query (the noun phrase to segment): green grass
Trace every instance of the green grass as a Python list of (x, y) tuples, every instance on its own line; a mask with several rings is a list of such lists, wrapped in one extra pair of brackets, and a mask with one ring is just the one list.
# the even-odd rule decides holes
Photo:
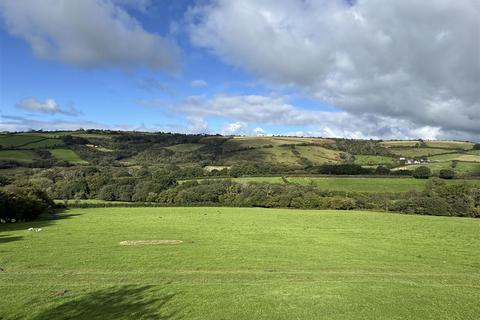
[(187, 143), (183, 144), (179, 144), (168, 147), (165, 148), (176, 152), (193, 152), (199, 149), (205, 145), (201, 144), (196, 144), (190, 143)]
[(37, 141), (31, 142), (21, 147), (23, 149), (31, 149), (50, 148), (62, 146), (64, 145), (63, 141), (59, 139), (45, 139)]
[(87, 164), (88, 162), (84, 160), (81, 159), (73, 150), (67, 149), (54, 149), (50, 150), (50, 152), (56, 159), (67, 161), (73, 164), (79, 164), (77, 165)]
[[(0, 314), (3, 319), (118, 319), (239, 319), (332, 319), (419, 319), (423, 320), (460, 319), (477, 319), (480, 312), (480, 219), (420, 216), (375, 213), (231, 208), (107, 208), (69, 210), (63, 219), (0, 226), (0, 297)], [(120, 246), (122, 240), (180, 239), (184, 244), (165, 246)], [(27, 232), (28, 227), (42, 227), (42, 232)]]
[(0, 134), (0, 145), (1, 145), (5, 148), (11, 148), (20, 146), (37, 141), (39, 141), (44, 139), (46, 138), (38, 135), (34, 135), (12, 134)]
[(457, 162), (456, 168), (452, 168), (452, 161), (444, 161), (442, 162), (436, 162), (418, 165), (412, 165), (396, 168), (394, 169), (397, 170), (401, 169), (414, 170), (420, 166), (426, 166), (430, 168), (434, 174), (438, 174), (441, 169), (454, 169), (459, 175), (463, 177), (474, 176), (480, 176), (480, 163), (470, 162)]
[(460, 141), (427, 141), (425, 142), (428, 147), (438, 148), (451, 149), (457, 149), (468, 150), (473, 148), (474, 144), (475, 143)]
[(401, 147), (403, 148), (390, 148), (389, 150), (394, 154), (398, 156), (409, 157), (407, 158), (420, 157), (425, 157), (432, 156), (440, 154), (450, 153), (454, 151), (448, 149), (428, 148), (405, 148)]
[(457, 153), (454, 153), (450, 154), (446, 154), (429, 157), (430, 160), (439, 161), (451, 161), (453, 160), (471, 162), (480, 162), (480, 155), (471, 154)]
[(426, 181), (412, 178), (375, 178), (353, 177), (289, 177), (288, 181), (296, 184), (307, 185), (311, 183), (322, 189), (333, 191), (356, 192), (407, 192), (411, 190), (421, 191), (425, 187)]
[(33, 161), (34, 157), (35, 157), (33, 153), (31, 151), (23, 150), (0, 150), (0, 159), (3, 160), (9, 160), (24, 161), (29, 162)]
[(385, 156), (365, 155), (355, 155), (355, 158), (354, 163), (359, 165), (366, 166), (391, 165), (394, 165), (396, 162), (394, 158)]

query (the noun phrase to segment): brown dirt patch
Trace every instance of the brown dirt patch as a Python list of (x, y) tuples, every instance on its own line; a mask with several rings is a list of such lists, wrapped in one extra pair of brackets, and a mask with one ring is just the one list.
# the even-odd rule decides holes
[(129, 241), (124, 241), (120, 242), (120, 245), (170, 245), (179, 244), (183, 242), (184, 241), (178, 240), (127, 240)]

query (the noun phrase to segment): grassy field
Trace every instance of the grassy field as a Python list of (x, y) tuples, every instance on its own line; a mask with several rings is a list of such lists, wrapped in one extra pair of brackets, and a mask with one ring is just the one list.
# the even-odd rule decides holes
[(181, 144), (175, 145), (168, 147), (165, 148), (176, 152), (192, 152), (197, 150), (204, 146), (203, 144), (198, 144), (188, 143), (184, 143), (186, 144)]
[(407, 158), (420, 157), (427, 157), (436, 155), (440, 154), (451, 153), (454, 151), (452, 150), (447, 149), (431, 148), (406, 148), (400, 147), (402, 148), (390, 148), (389, 150), (394, 154), (398, 156), (409, 157)]
[(388, 165), (393, 165), (396, 163), (394, 158), (385, 156), (369, 155), (355, 155), (355, 158), (354, 163), (359, 165), (366, 166)]
[(88, 164), (88, 162), (84, 160), (81, 159), (73, 150), (67, 149), (52, 149), (50, 151), (53, 156), (58, 159), (61, 160), (67, 161), (73, 164), (81, 165), (84, 164)]
[(0, 159), (3, 160), (9, 160), (24, 161), (29, 162), (33, 161), (34, 157), (34, 155), (31, 151), (25, 150), (0, 150)]
[[(107, 208), (70, 210), (60, 219), (0, 226), (0, 297), (0, 314), (2, 319), (193, 319), (348, 319), (477, 319), (480, 312), (480, 219), (399, 215), (378, 213), (229, 208)], [(119, 245), (125, 240), (183, 240), (180, 245)], [(41, 232), (27, 232), (28, 227), (42, 227)]]
[(413, 190), (420, 191), (424, 189), (427, 180), (423, 180), (411, 178), (383, 178), (343, 177), (289, 177), (287, 181), (298, 184), (307, 185), (313, 183), (318, 187), (325, 190), (335, 191), (354, 192), (407, 192)]
[[(454, 167), (455, 172), (461, 176), (480, 176), (480, 163), (472, 162), (458, 162), (455, 168)], [(426, 166), (430, 168), (434, 174), (438, 174), (441, 169), (452, 169), (452, 161), (443, 161), (441, 162), (434, 162), (421, 165), (411, 165), (403, 167), (396, 168), (396, 170), (405, 169), (409, 170), (413, 170), (420, 166)]]
[(446, 154), (429, 157), (430, 160), (439, 161), (451, 161), (453, 160), (471, 162), (480, 162), (480, 155), (471, 154), (457, 153), (454, 153), (450, 154)]

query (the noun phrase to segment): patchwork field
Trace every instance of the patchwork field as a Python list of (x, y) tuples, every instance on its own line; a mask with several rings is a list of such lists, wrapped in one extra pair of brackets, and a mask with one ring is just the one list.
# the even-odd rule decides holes
[(33, 161), (34, 157), (35, 157), (33, 153), (31, 151), (23, 150), (0, 150), (0, 159), (3, 160), (12, 160), (29, 162)]
[(85, 161), (80, 158), (73, 150), (67, 149), (54, 149), (49, 151), (56, 159), (67, 161), (73, 164), (77, 164), (80, 165), (84, 164), (88, 164), (89, 163)]
[[(280, 319), (476, 319), (480, 313), (480, 219), (419, 216), (375, 213), (229, 208), (106, 208), (68, 210), (60, 219), (0, 226), (0, 295), (2, 299), (0, 314), (2, 319)], [(179, 244), (156, 244), (150, 240), (182, 240)], [(38, 232), (28, 232), (28, 227), (43, 228)]]

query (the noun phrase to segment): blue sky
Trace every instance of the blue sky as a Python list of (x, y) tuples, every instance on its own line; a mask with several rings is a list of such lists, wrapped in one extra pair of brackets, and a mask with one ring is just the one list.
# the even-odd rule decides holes
[[(478, 139), (479, 94), (474, 89), (480, 82), (480, 61), (466, 40), (457, 36), (466, 28), (475, 28), (475, 1), (460, 0), (456, 7), (437, 1), (421, 6), (410, 0), (402, 4), (389, 0), (391, 10), (382, 10), (377, 0), (351, 1), (251, 1), (201, 0), (152, 1), (148, 0), (45, 0), (40, 7), (26, 0), (0, 0), (0, 116), (0, 130), (67, 129), (86, 127), (135, 130), (192, 132), (252, 135), (257, 134), (278, 134), (367, 138), (443, 138)], [(414, 15), (423, 10), (426, 24), (419, 24), (415, 36), (397, 25), (419, 23)], [(468, 14), (464, 20), (445, 21), (444, 13), (451, 11)], [(450, 49), (445, 55), (424, 56), (443, 47)], [(426, 62), (419, 68), (416, 64), (419, 59)], [(465, 24), (463, 30), (454, 24)]]

